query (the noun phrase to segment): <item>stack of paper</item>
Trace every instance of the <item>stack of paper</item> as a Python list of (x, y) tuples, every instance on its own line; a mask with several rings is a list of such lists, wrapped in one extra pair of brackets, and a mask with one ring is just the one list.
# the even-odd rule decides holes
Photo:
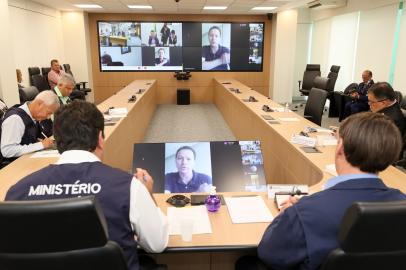
[(167, 211), (167, 215), (169, 224), (169, 235), (180, 235), (181, 233), (180, 225), (182, 218), (186, 217), (194, 220), (193, 225), (193, 234), (201, 234), (212, 233), (210, 221), (208, 216), (206, 207), (204, 205), (200, 206), (193, 206), (180, 208), (172, 207), (168, 207)]
[(273, 216), (266, 205), (261, 196), (253, 196), (251, 197), (226, 197), (225, 199), (230, 216), (233, 223), (247, 223), (270, 222), (273, 220)]
[(109, 114), (110, 116), (119, 117), (126, 117), (128, 112), (127, 108), (123, 107), (121, 108), (119, 108), (109, 109)]

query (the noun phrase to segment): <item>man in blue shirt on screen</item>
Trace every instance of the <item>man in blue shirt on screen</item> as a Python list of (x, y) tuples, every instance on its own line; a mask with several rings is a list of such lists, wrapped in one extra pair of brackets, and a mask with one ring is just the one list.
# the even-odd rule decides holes
[(202, 51), (202, 70), (229, 70), (230, 54), (230, 50), (226, 47), (220, 45), (219, 43), (221, 39), (221, 32), (220, 28), (216, 26), (212, 26), (208, 32), (209, 41), (210, 45), (203, 46)]
[(335, 163), (338, 176), (330, 179), (326, 183), (323, 190), (312, 195), (303, 197), (299, 200), (294, 197), (285, 202), (283, 210), (273, 221), (266, 230), (258, 247), (258, 255), (262, 262), (255, 258), (242, 257), (236, 264), (236, 269), (271, 269), (319, 269), (329, 253), (339, 246), (337, 238), (342, 219), (347, 209), (355, 202), (379, 202), (405, 200), (406, 196), (398, 190), (387, 187), (377, 175), (398, 159), (399, 153), (402, 146), (402, 142), (399, 130), (387, 116), (366, 112), (352, 115), (344, 121), (339, 131), (339, 138), (335, 156)]
[(196, 157), (196, 153), (194, 149), (188, 146), (181, 146), (177, 151), (175, 155), (175, 161), (178, 172), (167, 173), (165, 176), (165, 193), (178, 193), (201, 192), (209, 192), (211, 187), (212, 181), (211, 177), (205, 174), (196, 172), (193, 170), (194, 168)]

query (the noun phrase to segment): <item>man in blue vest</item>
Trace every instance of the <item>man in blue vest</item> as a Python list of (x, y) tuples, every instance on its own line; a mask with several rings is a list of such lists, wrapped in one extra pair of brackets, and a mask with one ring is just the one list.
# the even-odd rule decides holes
[(352, 115), (345, 120), (339, 130), (339, 138), (335, 156), (335, 163), (338, 176), (330, 179), (325, 183), (324, 190), (300, 199), (293, 197), (285, 203), (284, 209), (273, 221), (266, 230), (258, 247), (258, 255), (262, 262), (255, 258), (243, 257), (236, 264), (236, 269), (275, 269), (319, 269), (329, 253), (339, 246), (337, 237), (342, 218), (352, 203), (357, 202), (377, 202), (405, 200), (406, 196), (398, 190), (387, 187), (379, 177), (378, 173), (384, 170), (398, 158), (402, 143), (399, 130), (387, 116), (367, 112)]
[[(6, 200), (34, 200), (57, 199), (90, 195), (95, 195), (101, 204), (108, 226), (109, 238), (117, 243), (122, 247), (130, 270), (149, 269), (142, 266), (142, 262), (137, 255), (137, 243), (149, 252), (160, 252), (165, 249), (168, 241), (168, 225), (165, 216), (156, 204), (152, 196), (153, 180), (145, 170), (138, 169), (134, 176), (123, 171), (113, 168), (102, 163), (104, 144), (104, 117), (94, 104), (81, 101), (74, 101), (62, 107), (56, 112), (54, 119), (54, 136), (61, 156), (57, 163), (44, 168), (22, 179), (7, 192)], [(138, 236), (136, 241), (134, 235)]]
[(1, 123), (0, 138), (1, 152), (0, 159), (4, 158), (12, 160), (22, 155), (47, 148), (52, 147), (53, 145), (53, 140), (47, 137), (52, 136), (52, 130), (49, 118), (59, 107), (59, 102), (57, 96), (51, 91), (47, 90), (38, 94), (32, 102), (27, 102), (20, 106), (18, 105), (12, 107), (6, 111)]

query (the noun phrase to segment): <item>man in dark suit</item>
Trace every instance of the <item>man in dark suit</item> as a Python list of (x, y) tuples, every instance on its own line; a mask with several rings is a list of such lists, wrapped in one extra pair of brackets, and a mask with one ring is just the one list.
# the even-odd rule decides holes
[(351, 116), (345, 120), (339, 130), (339, 137), (335, 155), (335, 163), (338, 176), (330, 179), (324, 184), (324, 190), (300, 199), (292, 197), (284, 203), (284, 207), (282, 211), (273, 221), (266, 230), (258, 247), (258, 255), (262, 262), (255, 258), (241, 258), (236, 264), (236, 269), (268, 269), (267, 267), (274, 269), (319, 269), (329, 253), (339, 246), (337, 237), (342, 218), (347, 209), (355, 202), (378, 202), (404, 200), (406, 196), (398, 190), (387, 187), (379, 177), (378, 173), (384, 170), (392, 163), (397, 160), (402, 143), (400, 133), (392, 121), (385, 115), (368, 112), (364, 112)]
[(368, 91), (370, 87), (375, 83), (372, 79), (372, 72), (369, 70), (365, 70), (362, 74), (362, 78), (363, 82), (360, 83), (355, 91), (350, 92), (350, 95), (352, 100), (348, 102), (345, 104), (344, 113), (344, 118), (348, 117), (350, 115), (361, 112), (370, 110), (369, 109), (368, 100)]
[(405, 119), (401, 110), (400, 105), (396, 99), (396, 95), (394, 90), (390, 84), (385, 82), (378, 82), (372, 86), (369, 90), (368, 95), (368, 102), (370, 106), (371, 111), (376, 113), (380, 113), (386, 115), (391, 118), (400, 131), (403, 137), (405, 134), (406, 126)]

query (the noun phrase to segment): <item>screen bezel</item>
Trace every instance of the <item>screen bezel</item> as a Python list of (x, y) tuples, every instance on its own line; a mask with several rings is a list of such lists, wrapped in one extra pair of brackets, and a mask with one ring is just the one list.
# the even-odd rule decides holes
[[(175, 72), (179, 71), (200, 72), (253, 72), (257, 73), (259, 72), (263, 72), (264, 58), (265, 29), (266, 24), (265, 21), (256, 22), (238, 21), (239, 22), (225, 21), (222, 22), (218, 21), (179, 21), (175, 20), (167, 21), (169, 20), (163, 21), (146, 21), (140, 20), (136, 21), (124, 20), (97, 20), (97, 40), (98, 52), (99, 72), (150, 72)], [(227, 24), (225, 23), (234, 24), (232, 23), (239, 24), (263, 24), (262, 54), (263, 52), (260, 70), (192, 70), (184, 69), (180, 70), (176, 69), (170, 70), (102, 70), (101, 57), (101, 51), (99, 29), (99, 23), (132, 23), (130, 22), (145, 23), (200, 23)], [(129, 46), (132, 47), (137, 47), (135, 46)]]

